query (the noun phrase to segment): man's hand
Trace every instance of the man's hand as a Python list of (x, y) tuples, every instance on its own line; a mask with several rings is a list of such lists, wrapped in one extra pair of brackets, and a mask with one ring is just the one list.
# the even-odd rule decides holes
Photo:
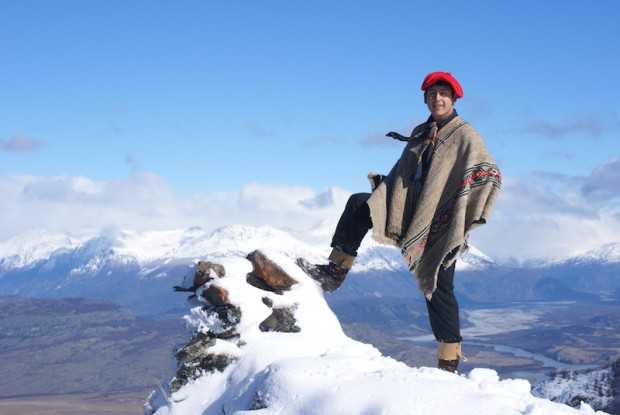
[(386, 134), (386, 136), (391, 138), (396, 139), (400, 141), (409, 141), (410, 137), (406, 137), (396, 132), (391, 131)]
[(382, 183), (385, 178), (385, 176), (383, 175), (376, 175), (372, 177), (374, 186), (373, 190), (377, 187)]
[(370, 172), (367, 177), (368, 177), (371, 186), (371, 190), (374, 191), (381, 183), (385, 178), (387, 176), (378, 173)]

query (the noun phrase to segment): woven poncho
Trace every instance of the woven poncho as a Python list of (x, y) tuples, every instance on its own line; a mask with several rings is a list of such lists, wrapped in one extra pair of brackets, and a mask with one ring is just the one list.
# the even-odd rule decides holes
[[(467, 247), (468, 234), (476, 226), (486, 222), (501, 186), (501, 175), (494, 160), (488, 152), (480, 135), (467, 123), (457, 116), (441, 129), (432, 141), (428, 140), (430, 123), (424, 123), (415, 128), (401, 156), (383, 182), (374, 189), (368, 202), (373, 226), (373, 238), (379, 242), (399, 246), (411, 272), (417, 277), (421, 291), (430, 299), (436, 287), (440, 265), (448, 267)], [(420, 182), (421, 155), (430, 144), (432, 153), (431, 164), (424, 182)]]

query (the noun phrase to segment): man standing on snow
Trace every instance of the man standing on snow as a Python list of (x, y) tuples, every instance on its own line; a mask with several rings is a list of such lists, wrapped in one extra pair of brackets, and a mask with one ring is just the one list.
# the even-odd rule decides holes
[(501, 185), (501, 174), (478, 133), (457, 115), (454, 105), (456, 100), (463, 97), (463, 88), (449, 72), (433, 72), (425, 77), (421, 87), (430, 115), (426, 122), (415, 127), (408, 138), (394, 132), (387, 133), (388, 137), (408, 142), (402, 154), (388, 175), (368, 174), (373, 193), (357, 193), (350, 197), (337, 225), (331, 244), (332, 250), (328, 264), (312, 265), (300, 258), (297, 263), (327, 291), (332, 291), (340, 287), (353, 263), (362, 240), (369, 229), (373, 228), (373, 238), (379, 242), (399, 247), (410, 271), (415, 274), (421, 290), (425, 296), (431, 327), (438, 344), (438, 368), (456, 372), (461, 355), (461, 341), (458, 303), (455, 297), (453, 282), (456, 258), (467, 249), (468, 234), (475, 227), (486, 223)]

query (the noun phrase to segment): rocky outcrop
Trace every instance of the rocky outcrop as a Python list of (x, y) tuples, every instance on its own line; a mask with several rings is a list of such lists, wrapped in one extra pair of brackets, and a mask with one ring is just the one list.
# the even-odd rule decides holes
[(223, 306), (205, 306), (200, 311), (204, 313), (213, 321), (218, 321), (218, 329), (212, 329), (204, 331), (196, 331), (189, 342), (174, 353), (178, 364), (176, 374), (170, 384), (170, 392), (175, 392), (190, 381), (196, 379), (206, 373), (217, 371), (223, 371), (229, 364), (235, 360), (233, 356), (223, 353), (212, 351), (219, 340), (229, 341), (240, 345), (239, 335), (235, 329), (241, 318), (241, 310), (233, 305), (225, 305)]
[(192, 338), (188, 344), (176, 351), (175, 356), (177, 360), (177, 370), (175, 378), (171, 382), (170, 388), (172, 392), (176, 391), (190, 380), (196, 378), (206, 372), (212, 372), (216, 370), (222, 371), (230, 363), (231, 359), (227, 356), (213, 354), (209, 352), (209, 348), (214, 347), (216, 337), (209, 333), (197, 333)]
[[(233, 361), (235, 357), (222, 353), (213, 351), (218, 340), (237, 341), (239, 336), (236, 330), (236, 326), (241, 319), (241, 310), (229, 303), (229, 295), (227, 290), (213, 282), (226, 276), (225, 268), (220, 264), (207, 261), (200, 261), (195, 265), (193, 276), (185, 278), (184, 287), (175, 287), (176, 291), (190, 291), (196, 293), (200, 293), (199, 298), (204, 304), (198, 307), (197, 313), (203, 314), (214, 323), (212, 327), (199, 329), (194, 332), (189, 342), (175, 352), (177, 363), (176, 375), (169, 384), (170, 392), (174, 393), (187, 383), (209, 372), (222, 371)], [(193, 294), (189, 299), (195, 299), (197, 295)], [(191, 280), (191, 284), (187, 283)]]
[[(236, 359), (235, 355), (221, 351), (244, 347), (245, 341), (241, 339), (237, 328), (242, 318), (241, 309), (230, 302), (230, 292), (219, 283), (226, 277), (226, 271), (223, 265), (207, 261), (200, 261), (195, 266), (192, 277), (185, 277), (185, 287), (177, 287), (176, 291), (191, 291), (196, 293), (189, 298), (198, 306), (193, 308), (190, 315), (185, 318), (193, 321), (196, 328), (189, 342), (175, 352), (177, 363), (176, 375), (169, 384), (169, 392), (174, 393), (189, 382), (207, 373), (218, 371), (222, 372)], [(246, 279), (248, 283), (265, 291), (281, 294), (298, 282), (289, 275), (279, 266), (260, 251), (254, 251), (247, 256), (253, 267), (253, 271), (249, 273)], [(266, 332), (296, 333), (301, 331), (295, 318), (296, 306), (274, 307), (274, 301), (266, 295), (261, 299), (265, 306), (272, 309), (271, 314), (259, 324), (259, 330)], [(194, 323), (199, 321), (207, 323)]]

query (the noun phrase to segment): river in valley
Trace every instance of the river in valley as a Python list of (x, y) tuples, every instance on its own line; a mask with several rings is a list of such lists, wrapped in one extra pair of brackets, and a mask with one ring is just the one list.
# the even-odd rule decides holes
[[(466, 326), (461, 330), (465, 345), (491, 349), (500, 354), (528, 359), (536, 362), (535, 367), (519, 368), (507, 368), (497, 369), (502, 378), (524, 378), (534, 384), (545, 379), (548, 373), (560, 370), (576, 370), (594, 368), (598, 366), (572, 364), (561, 362), (544, 355), (517, 347), (494, 343), (489, 337), (494, 335), (532, 328), (544, 317), (544, 307), (561, 307), (570, 305), (566, 302), (556, 302), (554, 303), (542, 303), (537, 307), (532, 307), (531, 303), (524, 307), (496, 308), (474, 309), (463, 310), (462, 314), (465, 318)], [(435, 342), (433, 335), (425, 335), (410, 337), (402, 337), (400, 339), (423, 343)]]

